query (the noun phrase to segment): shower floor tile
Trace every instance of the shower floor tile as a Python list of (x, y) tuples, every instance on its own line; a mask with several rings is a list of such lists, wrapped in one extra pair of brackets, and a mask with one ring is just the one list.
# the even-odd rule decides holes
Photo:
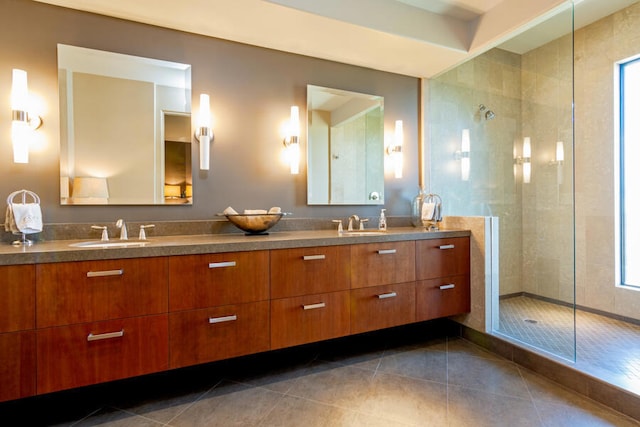
[(573, 308), (524, 296), (504, 299), (500, 301), (500, 322), (498, 331), (517, 340), (563, 358), (580, 370), (636, 393), (640, 395), (640, 326), (600, 315), (579, 310), (575, 310), (575, 318)]

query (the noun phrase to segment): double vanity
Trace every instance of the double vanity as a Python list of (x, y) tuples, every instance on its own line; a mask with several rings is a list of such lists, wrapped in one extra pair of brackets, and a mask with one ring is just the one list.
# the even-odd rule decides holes
[(239, 233), (187, 236), (154, 237), (139, 246), (96, 248), (73, 246), (71, 241), (43, 242), (29, 248), (0, 247), (0, 376), (0, 401), (4, 401), (283, 348), (463, 313), (470, 311), (470, 233), (466, 231), (425, 232), (415, 228), (395, 228), (385, 233), (342, 237), (329, 230), (275, 232), (268, 236), (245, 236)]

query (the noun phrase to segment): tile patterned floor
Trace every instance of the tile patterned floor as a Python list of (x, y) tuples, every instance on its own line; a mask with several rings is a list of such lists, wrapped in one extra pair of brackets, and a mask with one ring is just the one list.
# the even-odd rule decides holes
[[(574, 341), (574, 314), (572, 308), (524, 296), (504, 299), (500, 301), (500, 324), (499, 331), (518, 340), (540, 348), (551, 353), (573, 360), (575, 347), (575, 368), (634, 392), (640, 395), (640, 326), (588, 312), (577, 310), (575, 314), (575, 345)], [(535, 319), (536, 323), (528, 322)]]
[[(336, 342), (281, 351), (101, 386), (0, 406), (0, 425), (40, 425), (125, 427), (130, 426), (306, 426), (456, 426), (640, 426), (637, 422), (596, 403), (459, 338), (415, 338), (426, 334), (409, 333), (410, 339), (394, 330), (387, 333), (354, 337)], [(17, 417), (17, 424), (5, 423), (11, 417)]]

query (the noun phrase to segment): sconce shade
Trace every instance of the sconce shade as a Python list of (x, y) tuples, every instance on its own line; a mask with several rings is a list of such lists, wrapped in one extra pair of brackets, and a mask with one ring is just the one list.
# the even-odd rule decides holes
[(290, 125), (290, 132), (292, 137), (299, 137), (300, 135), (299, 107), (295, 106), (291, 106)]
[(208, 94), (200, 94), (200, 108), (198, 118), (198, 127), (195, 136), (200, 144), (200, 170), (209, 170), (210, 164), (210, 144), (213, 138), (212, 123), (210, 108), (210, 99)]
[(28, 91), (27, 72), (19, 69), (13, 69), (12, 77), (11, 106), (12, 110), (15, 110), (25, 112), (28, 110), (28, 99), (29, 95)]
[(394, 170), (394, 174), (395, 178), (402, 178), (403, 172), (403, 160), (402, 149), (404, 136), (403, 131), (403, 120), (396, 120), (395, 123), (394, 139), (393, 146), (391, 150), (391, 156)]
[(208, 94), (200, 94), (200, 107), (199, 122), (199, 126), (204, 127), (211, 127), (211, 119), (210, 102), (210, 98)]
[(461, 179), (468, 182), (470, 174), (470, 134), (469, 129), (462, 129), (461, 150)]
[(290, 174), (299, 174), (300, 152), (300, 140), (299, 142), (300, 131), (299, 108), (296, 106), (291, 106), (289, 124), (287, 133), (288, 133), (283, 142), (285, 147), (287, 160), (290, 166)]
[(88, 198), (108, 199), (109, 195), (107, 182), (107, 178), (97, 177), (77, 177), (74, 179), (73, 186), (72, 195), (74, 199), (77, 198), (81, 199)]
[(525, 137), (523, 143), (523, 183), (530, 183), (531, 177), (531, 144), (530, 137)]
[(562, 141), (558, 141), (556, 145), (556, 162), (563, 162), (564, 160), (564, 150), (563, 143)]
[(29, 126), (27, 110), (28, 108), (28, 92), (27, 75), (26, 71), (18, 69), (13, 69), (12, 76), (11, 101), (12, 117), (12, 124), (11, 133), (14, 158), (14, 163), (28, 163), (29, 149)]

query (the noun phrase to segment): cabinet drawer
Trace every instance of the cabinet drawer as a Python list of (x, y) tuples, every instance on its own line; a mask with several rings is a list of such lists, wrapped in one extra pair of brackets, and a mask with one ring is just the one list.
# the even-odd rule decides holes
[(453, 238), (422, 240), (416, 242), (417, 276), (417, 280), (428, 279), (453, 275), (468, 274), (470, 267), (470, 244), (468, 236), (460, 238)]
[(350, 330), (349, 321), (349, 291), (329, 293), (274, 300), (271, 303), (271, 348), (276, 349), (348, 335)]
[(35, 331), (27, 331), (25, 332), (19, 332), (0, 334), (0, 401), (11, 400), (36, 395), (36, 335)]
[(235, 305), (188, 311), (170, 314), (169, 321), (170, 353), (170, 367), (175, 368), (265, 351), (269, 350), (270, 345), (269, 324), (269, 301), (263, 301), (254, 303)]
[(163, 258), (141, 258), (44, 264), (36, 266), (36, 290), (37, 324), (38, 328), (70, 324), (90, 322), (166, 312), (168, 304), (167, 279), (167, 260)]
[(271, 251), (271, 298), (280, 298), (336, 291), (350, 289), (350, 251), (349, 246), (329, 246), (327, 247), (303, 248), (275, 250)]
[(351, 245), (351, 257), (352, 261), (351, 280), (352, 288), (409, 282), (415, 281), (415, 242), (391, 242)]
[(269, 251), (256, 251), (254, 252), (243, 252), (171, 257), (169, 261), (169, 280), (170, 310), (175, 311), (265, 300), (269, 299)]
[(161, 371), (168, 369), (168, 322), (167, 315), (160, 315), (69, 326), (43, 329), (37, 332), (38, 359), (37, 364), (37, 381), (38, 393), (45, 393)]
[(418, 282), (416, 289), (416, 310), (417, 320), (420, 321), (470, 312), (470, 284), (468, 275), (460, 275), (422, 281)]
[(16, 266), (0, 266), (0, 333), (31, 329), (35, 327), (35, 265), (20, 265)]
[(405, 283), (404, 284), (390, 285), (357, 289), (351, 291), (351, 333), (358, 333), (381, 329), (415, 322), (415, 283)]

